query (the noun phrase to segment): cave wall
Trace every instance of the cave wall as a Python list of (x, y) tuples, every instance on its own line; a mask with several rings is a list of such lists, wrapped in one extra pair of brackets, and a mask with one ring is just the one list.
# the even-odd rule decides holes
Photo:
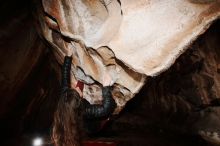
[(126, 127), (125, 129), (137, 127), (141, 130), (145, 129), (146, 131), (150, 129), (152, 125), (156, 126), (159, 130), (162, 128), (171, 131), (192, 134), (198, 134), (198, 130), (206, 130), (215, 129), (216, 131), (220, 130), (220, 111), (219, 107), (220, 105), (219, 98), (220, 100), (219, 91), (220, 91), (219, 84), (220, 78), (219, 67), (220, 49), (219, 45), (220, 39), (220, 21), (218, 20), (202, 35), (193, 43), (187, 51), (178, 58), (175, 64), (167, 71), (156, 77), (150, 78), (146, 84), (139, 93), (135, 97), (132, 101), (128, 102), (127, 106), (123, 112), (122, 110), (122, 116), (117, 119), (114, 124), (113, 129), (122, 130), (120, 127)]
[[(37, 33), (35, 29), (35, 24), (33, 16), (31, 12), (32, 8), (28, 0), (17, 1), (11, 0), (1, 2), (0, 9), (0, 16), (1, 20), (0, 27), (0, 131), (4, 135), (2, 139), (11, 137), (15, 135), (19, 135), (23, 131), (24, 121), (25, 115), (29, 115), (31, 112), (30, 107), (36, 108), (35, 105), (38, 107), (46, 107), (41, 104), (43, 102), (39, 103), (46, 94), (43, 86), (47, 86), (48, 80), (51, 78), (48, 78), (49, 74), (47, 74), (48, 70), (49, 63), (48, 51), (47, 47), (40, 38)], [(41, 80), (45, 78), (46, 84)]]
[[(18, 135), (25, 131), (29, 132), (38, 131), (48, 132), (52, 119), (53, 112), (57, 101), (59, 88), (59, 77), (60, 67), (56, 62), (47, 45), (37, 34), (34, 25), (33, 16), (31, 13), (30, 3), (26, 0), (18, 1), (13, 0), (3, 2), (0, 7), (1, 20), (0, 29), (0, 122), (0, 130), (5, 133), (5, 137), (9, 137), (13, 135)], [(188, 127), (188, 130), (196, 125), (191, 123), (203, 123), (199, 127), (205, 126), (203, 121), (208, 119), (200, 116), (200, 112), (208, 107), (215, 107), (219, 105), (219, 85), (220, 71), (219, 64), (220, 54), (219, 50), (220, 34), (220, 23), (218, 19), (206, 33), (199, 37), (190, 47), (176, 62), (171, 68), (159, 76), (150, 79), (140, 92), (128, 105), (124, 111), (116, 119), (111, 128), (118, 130), (121, 128), (117, 125), (131, 125), (121, 130), (127, 130), (128, 127), (140, 127), (140, 129), (151, 127), (147, 123), (169, 128)]]

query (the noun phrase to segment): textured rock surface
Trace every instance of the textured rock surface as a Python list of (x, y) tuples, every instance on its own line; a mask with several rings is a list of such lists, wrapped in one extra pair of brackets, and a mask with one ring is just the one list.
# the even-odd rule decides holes
[[(49, 59), (45, 55), (48, 50), (35, 29), (34, 24), (33, 16), (31, 15), (30, 2), (29, 0), (23, 0), (19, 1), (11, 0), (7, 1), (1, 1), (0, 10), (0, 16), (1, 20), (0, 27), (0, 130), (2, 134), (1, 137), (0, 145), (7, 146), (3, 143), (12, 137), (19, 137), (24, 130), (25, 129), (30, 130), (30, 125), (34, 127), (33, 119), (38, 118), (40, 110), (44, 109), (45, 116), (44, 117), (48, 118), (47, 121), (51, 121), (52, 112), (49, 108), (43, 109), (49, 106), (54, 107), (55, 97), (46, 104), (44, 103), (51, 92), (48, 92), (47, 88), (51, 78), (54, 78), (52, 73), (45, 69), (49, 67)], [(40, 130), (48, 128), (44, 128), (49, 124), (41, 122), (40, 125), (45, 127)], [(50, 84), (50, 90), (56, 86), (54, 82), (52, 88)], [(33, 122), (26, 124), (24, 120)], [(14, 144), (7, 144), (10, 145), (18, 145), (18, 143)], [(44, 114), (40, 114), (42, 117)], [(50, 116), (51, 120), (48, 120)]]
[[(114, 140), (122, 140), (125, 145), (137, 145), (139, 141), (141, 145), (148, 145), (152, 143), (152, 145), (194, 145), (207, 146), (203, 140), (199, 143), (190, 137), (176, 137), (176, 134), (169, 139), (166, 137), (172, 130), (179, 129), (188, 135), (192, 131), (197, 134), (201, 134), (206, 140), (212, 143), (217, 143), (218, 137), (216, 135), (220, 130), (219, 121), (219, 107), (218, 100), (220, 96), (219, 80), (219, 51), (220, 25), (219, 20), (205, 34), (200, 37), (195, 42), (176, 62), (171, 68), (157, 77), (150, 78), (144, 87), (131, 103), (121, 114), (119, 118), (115, 119), (111, 127), (115, 134)], [(1, 73), (0, 98), (0, 130), (2, 134), (0, 145), (18, 146), (26, 144), (13, 140), (21, 137), (23, 132), (25, 138), (24, 143), (27, 143), (27, 132), (36, 133), (44, 133), (49, 131), (53, 113), (56, 104), (59, 88), (59, 83), (57, 77), (60, 72), (60, 67), (56, 62), (52, 54), (45, 55), (46, 48), (35, 32), (32, 17), (29, 10), (27, 8), (28, 0), (23, 0), (19, 1), (13, 0), (2, 1), (0, 7), (1, 22), (0, 27), (0, 69)], [(136, 134), (144, 130), (149, 131), (149, 129), (155, 130), (152, 125), (159, 127), (158, 134), (155, 138), (150, 131), (146, 136), (144, 133)], [(1, 144), (6, 140), (10, 144)], [(119, 136), (123, 131), (126, 135)], [(30, 143), (26, 145), (31, 145), (32, 139), (29, 139)], [(129, 138), (134, 136), (134, 140)], [(164, 126), (167, 130), (163, 131)], [(128, 136), (129, 139), (123, 138)]]
[(84, 92), (84, 97), (88, 99), (91, 103), (100, 102), (101, 98), (100, 85), (106, 72), (110, 74), (115, 82), (114, 87), (115, 100), (116, 100), (119, 112), (126, 103), (129, 100), (140, 90), (144, 83), (145, 79), (145, 75), (152, 76), (156, 75), (170, 67), (181, 53), (182, 54), (189, 44), (208, 28), (212, 21), (218, 18), (220, 14), (220, 2), (214, 1), (203, 3), (177, 0), (163, 1), (151, 1), (137, 0), (139, 1), (123, 0), (119, 1), (115, 0), (104, 1), (94, 0), (87, 0), (83, 1), (79, 0), (62, 1), (54, 0), (42, 0), (43, 8), (41, 12), (41, 21), (42, 33), (47, 40), (53, 47), (57, 59), (61, 64), (67, 49), (73, 49), (74, 53), (72, 82), (73, 88), (77, 80), (81, 80), (86, 84)]
[[(196, 135), (200, 134), (205, 140), (211, 143), (219, 145), (220, 125), (220, 111), (219, 92), (220, 88), (218, 86), (219, 76), (218, 67), (220, 55), (219, 49), (220, 35), (220, 21), (218, 20), (208, 31), (194, 42), (185, 53), (180, 56), (172, 67), (165, 72), (158, 76), (153, 78), (149, 78), (146, 84), (135, 97), (135, 98), (130, 101), (122, 112), (119, 118), (114, 121), (111, 128), (107, 129), (110, 131), (129, 133), (148, 131), (148, 132), (152, 129), (158, 129), (158, 133), (168, 135), (170, 131), (190, 135)], [(207, 145), (203, 142), (200, 144), (195, 144), (196, 140), (192, 140), (194, 141), (192, 145)], [(189, 145), (185, 142), (182, 142), (175, 145)], [(172, 141), (178, 140), (175, 137)], [(182, 138), (184, 138), (183, 134)]]
[[(38, 35), (33, 25), (33, 21), (32, 16), (25, 12), (28, 11), (28, 7), (29, 3), (27, 1), (26, 5), (17, 3), (16, 4), (12, 1), (7, 2), (3, 2), (0, 7), (1, 18), (0, 31), (0, 117), (9, 112), (14, 105), (14, 102), (18, 100), (16, 96), (21, 89), (23, 85), (27, 82), (28, 77), (33, 69), (41, 58), (43, 51), (45, 47)], [(9, 8), (16, 10), (12, 13)], [(16, 9), (16, 7), (20, 7), (22, 9)]]

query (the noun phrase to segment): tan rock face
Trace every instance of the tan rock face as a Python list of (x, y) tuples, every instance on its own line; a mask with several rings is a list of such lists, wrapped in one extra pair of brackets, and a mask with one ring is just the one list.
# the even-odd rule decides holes
[(186, 49), (188, 45), (207, 29), (211, 22), (218, 18), (220, 14), (220, 1), (207, 1), (203, 3), (199, 1), (191, 1), (171, 0), (167, 1), (153, 0), (89, 0), (42, 0), (43, 9), (41, 25), (43, 35), (52, 46), (57, 59), (61, 64), (67, 49), (74, 49), (73, 57), (72, 80), (73, 88), (77, 80), (83, 81), (86, 85), (83, 94), (91, 103), (98, 102), (102, 99), (100, 90), (104, 74), (109, 73), (115, 82), (114, 87), (115, 98), (118, 108), (116, 112), (120, 111), (127, 101), (133, 97), (140, 89), (144, 84), (146, 76), (152, 76), (156, 75), (170, 67), (178, 56)]

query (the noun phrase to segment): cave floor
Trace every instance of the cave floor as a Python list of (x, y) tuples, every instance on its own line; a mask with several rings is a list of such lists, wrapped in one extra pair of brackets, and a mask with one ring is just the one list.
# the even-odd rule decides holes
[[(150, 133), (128, 133), (120, 134), (120, 135), (113, 133), (109, 134), (104, 134), (90, 138), (84, 141), (84, 142), (83, 146), (212, 146), (208, 144), (204, 141), (204, 140), (199, 137), (194, 136), (190, 136), (173, 134), (166, 133), (162, 131), (158, 131), (160, 132)], [(39, 135), (33, 134), (35, 135), (28, 134), (30, 135), (25, 135), (19, 136), (15, 138), (11, 138), (7, 139), (5, 143), (1, 146), (34, 146), (32, 143), (34, 138), (38, 137), (42, 137), (43, 141), (44, 139), (44, 144), (38, 146), (52, 146), (49, 139), (48, 135)]]

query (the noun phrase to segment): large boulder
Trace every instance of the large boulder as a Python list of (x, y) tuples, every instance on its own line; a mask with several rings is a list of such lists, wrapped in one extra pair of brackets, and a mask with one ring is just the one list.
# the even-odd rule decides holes
[(155, 76), (169, 68), (173, 64), (180, 54), (182, 54), (193, 41), (208, 28), (213, 21), (219, 17), (220, 13), (220, 5), (219, 1), (187, 1), (176, 0), (162, 1), (138, 0), (134, 1), (130, 0), (62, 0), (42, 0), (42, 10), (39, 10), (40, 21), (43, 35), (52, 46), (57, 59), (61, 64), (66, 53), (67, 49), (74, 49), (74, 55), (72, 73), (72, 80), (73, 88), (78, 79), (85, 83), (84, 96), (92, 103), (99, 102), (102, 100), (100, 91), (103, 80), (104, 73), (110, 74), (115, 82), (114, 87), (115, 100), (118, 106), (116, 112), (118, 112), (123, 108), (127, 101), (131, 99), (141, 88), (144, 84), (147, 76)]

